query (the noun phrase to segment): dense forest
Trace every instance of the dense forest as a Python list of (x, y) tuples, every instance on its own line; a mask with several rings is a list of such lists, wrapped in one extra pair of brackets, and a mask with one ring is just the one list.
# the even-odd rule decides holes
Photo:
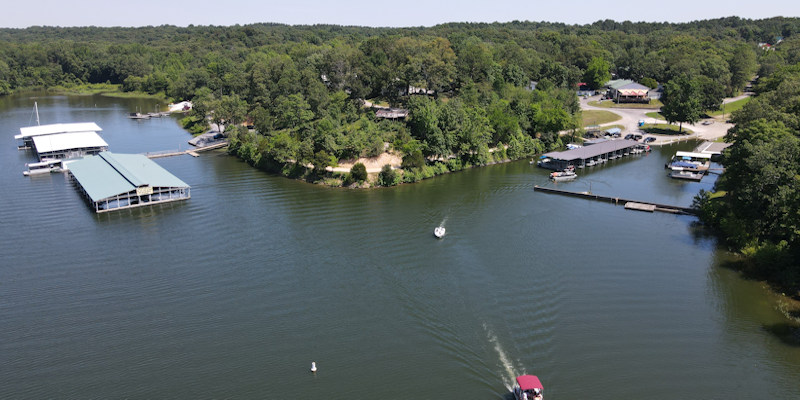
[(699, 209), (702, 222), (716, 229), (730, 247), (746, 256), (742, 263), (742, 269), (759, 279), (765, 279), (778, 285), (782, 291), (800, 297), (800, 61), (796, 55), (783, 54), (779, 45), (774, 55), (770, 54), (769, 59), (791, 59), (791, 63), (762, 63), (761, 70), (769, 69), (768, 73), (760, 78), (756, 88), (757, 96), (741, 110), (734, 113), (732, 119), (735, 125), (724, 139), (734, 144), (724, 153), (725, 172), (718, 179), (713, 192), (702, 192), (695, 198), (695, 206)]
[[(737, 94), (757, 75), (756, 98), (732, 117), (736, 125), (725, 138), (735, 144), (724, 155), (725, 171), (712, 192), (702, 192), (695, 201), (703, 223), (718, 230), (733, 250), (743, 253), (755, 272), (796, 291), (800, 283), (800, 18), (751, 20), (734, 17), (680, 24), (601, 21), (588, 25), (523, 22), (483, 24), (451, 23), (428, 28), (373, 28), (323, 25), (297, 26), (269, 24), (223, 27), (212, 26), (119, 28), (56, 28), (0, 29), (0, 95), (33, 88), (69, 87), (103, 83), (120, 84), (121, 90), (162, 95), (174, 100), (194, 100), (194, 112), (183, 121), (187, 129), (197, 132), (207, 129), (209, 121), (224, 123), (230, 140), (229, 152), (258, 168), (300, 178), (344, 184), (368, 179), (363, 164), (356, 164), (350, 173), (337, 174), (324, 171), (344, 159), (372, 156), (389, 151), (402, 157), (402, 170), (382, 169), (376, 183), (388, 186), (500, 160), (517, 159), (562, 146), (560, 132), (579, 132), (582, 124), (575, 89), (580, 81), (597, 88), (612, 77), (632, 79), (652, 87), (663, 84), (667, 93), (682, 94), (682, 87), (690, 87), (689, 100), (711, 110), (723, 97)], [(379, 120), (363, 101), (410, 110), (405, 120)], [(661, 110), (680, 116), (682, 106)]]

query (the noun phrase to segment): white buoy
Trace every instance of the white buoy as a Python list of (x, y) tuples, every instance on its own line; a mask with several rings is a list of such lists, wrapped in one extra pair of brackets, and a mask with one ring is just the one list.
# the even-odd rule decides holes
[(312, 362), (311, 365), (310, 371), (312, 372), (316, 372), (317, 370), (317, 368), (315, 362)]

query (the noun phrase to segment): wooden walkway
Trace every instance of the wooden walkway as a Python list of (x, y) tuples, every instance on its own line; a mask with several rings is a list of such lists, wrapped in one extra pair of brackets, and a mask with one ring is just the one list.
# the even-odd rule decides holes
[(198, 157), (200, 155), (196, 153), (210, 150), (222, 148), (227, 146), (229, 142), (225, 141), (224, 142), (216, 143), (212, 145), (201, 147), (194, 148), (187, 150), (182, 150), (159, 152), (149, 152), (145, 154), (149, 159), (177, 156), (188, 154), (194, 157)]
[(587, 192), (578, 192), (539, 186), (535, 185), (533, 190), (549, 193), (602, 201), (610, 202), (616, 205), (622, 204), (626, 206), (626, 209), (630, 209), (650, 212), (655, 211), (679, 214), (695, 215), (695, 210), (691, 208), (649, 202), (645, 202), (621, 198), (598, 195)]

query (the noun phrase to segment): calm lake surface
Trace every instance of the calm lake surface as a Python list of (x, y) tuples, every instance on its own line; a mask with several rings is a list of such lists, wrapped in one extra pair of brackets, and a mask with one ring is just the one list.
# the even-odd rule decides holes
[[(188, 148), (189, 135), (171, 118), (137, 121), (126, 118), (128, 112), (153, 110), (155, 101), (88, 97), (18, 95), (0, 98), (3, 144), (0, 148), (0, 256), (0, 398), (143, 398), (508, 399), (514, 376), (527, 372), (540, 376), (548, 399), (800, 399), (800, 350), (771, 333), (787, 324), (771, 296), (756, 282), (746, 281), (719, 265), (727, 256), (712, 239), (696, 236), (691, 226), (693, 217), (628, 211), (621, 206), (534, 192), (533, 185), (548, 185), (547, 172), (524, 161), (476, 169), (394, 188), (367, 190), (331, 189), (264, 174), (220, 152), (155, 160), (192, 187), (190, 201), (96, 215), (62, 173), (24, 178), (24, 163), (33, 161), (32, 153), (17, 150), (13, 138), (21, 126), (32, 125), (33, 102), (38, 101), (42, 124), (96, 121), (112, 152), (137, 153)], [(578, 180), (557, 187), (688, 207), (698, 190), (712, 188), (713, 175), (696, 184), (668, 179), (663, 163), (677, 150), (691, 150), (690, 142), (578, 172)], [(431, 230), (444, 222), (448, 236), (436, 241)], [(314, 360), (320, 370), (315, 375), (307, 371)]]

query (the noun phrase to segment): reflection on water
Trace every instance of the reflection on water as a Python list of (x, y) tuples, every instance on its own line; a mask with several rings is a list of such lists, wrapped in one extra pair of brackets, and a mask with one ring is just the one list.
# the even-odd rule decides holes
[[(395, 399), (449, 397), (483, 399), (507, 396), (516, 374), (540, 375), (550, 398), (571, 399), (593, 398), (600, 387), (607, 398), (759, 398), (792, 399), (800, 396), (800, 348), (784, 340), (794, 334), (761, 286), (717, 265), (723, 255), (711, 239), (693, 234), (692, 217), (627, 211), (622, 206), (534, 192), (533, 185), (551, 185), (546, 172), (524, 161), (474, 169), (396, 188), (369, 190), (331, 189), (264, 174), (220, 152), (155, 160), (193, 188), (191, 200), (95, 215), (61, 173), (30, 179), (20, 173), (32, 155), (16, 150), (12, 139), (19, 126), (27, 125), (33, 100), (25, 95), (0, 98), (7, 146), (0, 146), (2, 245), (0, 329), (0, 397), (237, 397), (288, 398), (293, 396)], [(138, 107), (149, 111), (152, 101), (56, 96), (37, 98), (43, 123), (97, 121), (112, 151), (137, 153), (184, 148), (189, 137), (172, 118), (136, 121), (125, 118)], [(711, 189), (715, 176), (696, 183), (669, 179), (663, 163), (677, 150), (691, 150), (691, 142), (580, 171), (578, 180), (558, 184), (558, 188), (686, 206), (699, 189)], [(435, 240), (430, 231), (438, 224), (447, 225), (447, 240)], [(320, 367), (314, 376), (307, 371), (312, 360)]]

